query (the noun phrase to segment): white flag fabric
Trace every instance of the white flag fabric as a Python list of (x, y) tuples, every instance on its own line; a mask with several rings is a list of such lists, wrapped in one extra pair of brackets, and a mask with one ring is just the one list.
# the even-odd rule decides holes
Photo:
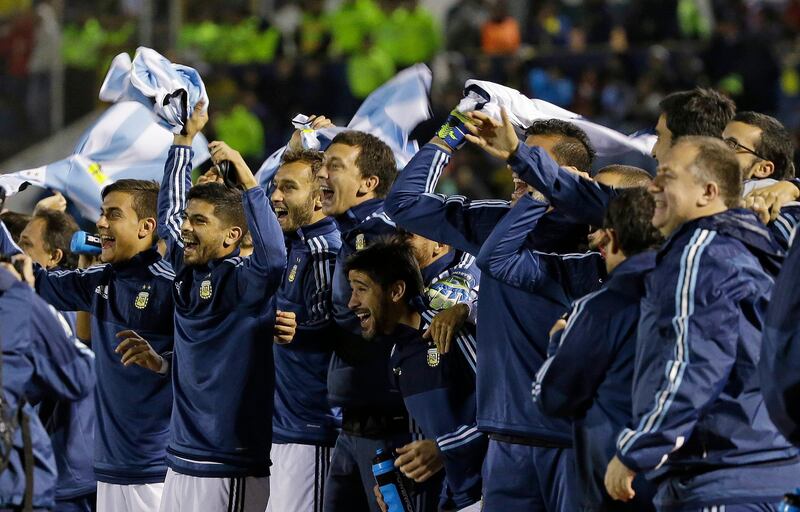
[[(168, 151), (173, 139), (173, 134), (158, 122), (150, 109), (138, 102), (124, 101), (109, 107), (83, 135), (70, 156), (50, 164), (36, 168), (0, 175), (0, 186), (9, 197), (19, 191), (26, 183), (59, 191), (77, 206), (82, 215), (93, 222), (99, 218), (102, 188), (116, 180), (124, 178), (147, 179), (161, 181)], [(205, 137), (199, 134), (193, 142), (193, 165), (199, 165), (210, 157)]]
[(152, 109), (164, 126), (176, 134), (181, 133), (188, 118), (198, 101), (203, 100), (205, 104), (204, 110), (208, 109), (209, 101), (204, 84), (198, 72), (190, 67), (172, 63), (156, 51), (146, 47), (138, 47), (132, 61), (127, 53), (121, 53), (114, 58), (100, 90), (99, 96), (101, 100), (114, 103), (122, 101), (136, 101)]
[[(417, 64), (404, 70), (370, 94), (364, 101), (346, 128), (340, 127), (325, 128), (320, 130), (307, 130), (302, 133), (302, 143), (305, 148), (323, 150), (328, 146), (335, 135), (343, 131), (352, 130), (367, 132), (379, 138), (389, 146), (393, 152), (398, 168), (403, 168), (419, 149), (416, 141), (409, 141), (410, 134), (417, 125), (431, 117), (429, 94), (432, 77), (430, 69), (425, 64)], [(280, 160), (286, 147), (277, 150), (263, 163), (256, 176), (260, 184), (266, 188), (280, 165)], [(297, 129), (306, 126), (307, 116), (299, 115), (292, 120)]]
[(613, 156), (634, 151), (650, 156), (657, 137), (650, 133), (638, 133), (629, 136), (593, 122), (577, 114), (542, 100), (528, 98), (515, 89), (491, 82), (471, 79), (466, 81), (464, 89), (464, 97), (456, 108), (463, 113), (479, 109), (497, 120), (501, 120), (500, 107), (505, 109), (512, 124), (522, 132), (535, 121), (545, 119), (558, 119), (571, 122), (586, 132), (598, 156)]

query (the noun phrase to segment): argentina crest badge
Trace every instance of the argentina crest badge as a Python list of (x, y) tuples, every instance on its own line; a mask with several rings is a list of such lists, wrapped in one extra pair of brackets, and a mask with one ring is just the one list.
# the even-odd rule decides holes
[(210, 279), (205, 279), (201, 284), (200, 288), (199, 293), (200, 298), (206, 300), (211, 298), (212, 294), (212, 285)]
[(134, 301), (134, 306), (138, 309), (142, 310), (146, 307), (149, 301), (149, 292), (146, 288), (139, 292)]
[(361, 233), (356, 236), (355, 243), (355, 247), (356, 251), (358, 251), (362, 250), (366, 247), (366, 243), (365, 239), (364, 234)]
[(429, 344), (427, 352), (427, 362), (428, 366), (433, 368), (438, 366), (440, 362), (440, 355), (438, 350), (435, 345)]
[(288, 277), (288, 281), (293, 283), (296, 278), (297, 271), (298, 267), (296, 263), (291, 269), (289, 274)]

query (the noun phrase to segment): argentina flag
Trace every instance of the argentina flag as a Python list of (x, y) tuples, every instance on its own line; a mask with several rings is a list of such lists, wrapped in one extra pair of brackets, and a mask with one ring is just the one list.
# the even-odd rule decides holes
[[(420, 123), (432, 117), (429, 98), (432, 76), (429, 68), (423, 64), (417, 64), (402, 71), (367, 97), (346, 127), (333, 127), (316, 130), (306, 129), (302, 134), (302, 144), (307, 149), (325, 150), (337, 133), (348, 130), (355, 130), (369, 133), (379, 138), (388, 145), (393, 152), (398, 168), (403, 168), (419, 149), (416, 141), (409, 140), (410, 133)], [(255, 176), (261, 185), (267, 188), (279, 166), (281, 158), (286, 149), (286, 145), (273, 153), (262, 165)], [(297, 129), (307, 128), (305, 122), (306, 116), (298, 115), (292, 121)]]
[[(160, 181), (163, 175), (168, 151), (173, 139), (173, 134), (156, 120), (151, 109), (138, 102), (124, 101), (110, 106), (83, 135), (73, 150), (73, 154), (61, 160), (36, 168), (0, 175), (0, 184), (7, 196), (11, 196), (29, 184), (58, 191), (75, 204), (85, 219), (96, 221), (99, 217), (102, 188), (114, 181), (123, 178), (146, 179)], [(193, 142), (194, 155), (193, 164), (198, 166), (210, 157), (207, 147), (207, 141), (200, 133)]]
[(519, 130), (523, 131), (535, 121), (546, 119), (558, 119), (572, 123), (582, 129), (587, 135), (598, 156), (612, 156), (632, 152), (636, 152), (649, 157), (657, 137), (653, 133), (639, 132), (629, 136), (593, 122), (577, 114), (542, 100), (528, 98), (516, 90), (496, 83), (471, 79), (466, 81), (464, 89), (464, 97), (456, 108), (462, 112), (480, 110), (497, 120), (501, 119), (500, 108), (505, 109), (512, 124)]

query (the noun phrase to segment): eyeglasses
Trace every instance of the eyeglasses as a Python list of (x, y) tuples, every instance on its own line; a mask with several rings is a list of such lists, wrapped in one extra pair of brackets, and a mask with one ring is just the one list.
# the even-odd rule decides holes
[(769, 160), (758, 153), (754, 150), (747, 147), (738, 142), (735, 138), (729, 137), (723, 140), (729, 147), (738, 153), (741, 152), (745, 152), (753, 155), (757, 157), (762, 160)]

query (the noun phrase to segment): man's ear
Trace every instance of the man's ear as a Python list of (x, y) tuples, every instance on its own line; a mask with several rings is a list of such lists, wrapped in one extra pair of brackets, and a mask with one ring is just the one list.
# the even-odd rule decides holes
[(389, 290), (390, 298), (393, 303), (398, 303), (403, 301), (406, 289), (406, 283), (403, 281), (396, 281), (390, 285)]
[(157, 224), (156, 219), (152, 217), (150, 217), (140, 220), (138, 233), (137, 234), (140, 239), (151, 237), (156, 231)]
[(762, 179), (770, 177), (774, 173), (775, 167), (773, 161), (764, 160), (760, 160), (754, 167), (752, 178)]
[(226, 248), (232, 245), (236, 244), (240, 242), (242, 238), (244, 233), (242, 228), (238, 226), (233, 226), (228, 229), (223, 243)]
[(52, 264), (53, 267), (57, 267), (60, 264), (64, 257), (64, 252), (60, 249), (55, 249), (50, 255), (51, 260)]
[(377, 176), (373, 175), (361, 177), (361, 184), (358, 191), (359, 195), (365, 195), (369, 193), (374, 191), (380, 184), (380, 180)]
[(614, 254), (622, 251), (619, 245), (619, 239), (617, 234), (614, 229), (604, 229), (606, 238), (607, 236), (609, 251), (607, 252)]
[(707, 206), (720, 197), (720, 187), (716, 182), (710, 181), (705, 184), (703, 188), (703, 194), (698, 198), (697, 205), (700, 206)]

